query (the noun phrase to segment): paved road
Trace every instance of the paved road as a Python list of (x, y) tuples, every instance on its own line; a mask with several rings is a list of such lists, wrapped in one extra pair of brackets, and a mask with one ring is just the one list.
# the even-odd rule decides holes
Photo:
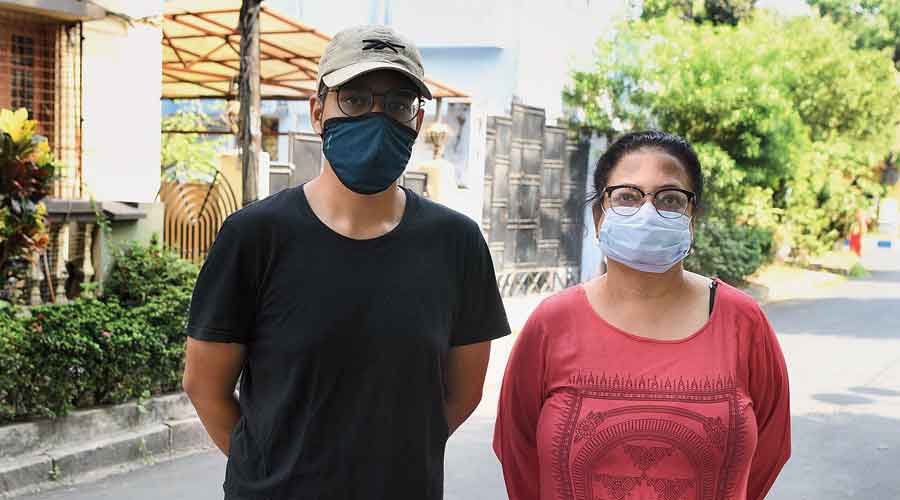
[[(900, 327), (900, 252), (871, 253), (866, 265), (874, 271), (871, 277), (822, 290), (809, 298), (770, 305), (766, 310), (778, 333), (789, 364), (792, 387), (792, 407), (794, 431), (794, 455), (768, 498), (775, 500), (900, 500)], [(224, 460), (217, 452), (180, 459), (94, 483), (33, 496), (24, 500), (220, 500)], [(503, 367), (511, 342), (507, 340), (495, 344), (483, 402), (469, 421), (451, 438), (447, 449), (445, 499), (450, 500), (501, 500), (506, 499), (499, 468), (490, 448), (494, 409)], [(521, 324), (535, 300), (511, 303), (513, 323)]]
[(871, 278), (851, 281), (841, 286), (825, 290), (815, 298), (772, 304), (766, 310), (777, 331), (788, 361), (792, 388), (793, 456), (769, 497), (776, 500), (841, 500), (845, 499), (900, 500), (900, 345), (900, 252), (874, 251), (867, 253), (866, 266), (873, 271)]

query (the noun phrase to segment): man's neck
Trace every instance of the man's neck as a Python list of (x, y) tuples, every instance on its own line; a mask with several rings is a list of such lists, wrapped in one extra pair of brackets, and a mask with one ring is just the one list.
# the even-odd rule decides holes
[(326, 160), (321, 174), (304, 186), (304, 191), (313, 211), (319, 219), (333, 230), (344, 236), (354, 239), (369, 239), (378, 237), (388, 232), (398, 225), (403, 216), (406, 205), (406, 194), (395, 183), (383, 192), (372, 195), (361, 195), (350, 190), (341, 183)]

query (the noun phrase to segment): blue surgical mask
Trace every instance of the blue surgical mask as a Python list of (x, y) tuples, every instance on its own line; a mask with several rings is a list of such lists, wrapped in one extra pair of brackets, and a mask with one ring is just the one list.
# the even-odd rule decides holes
[(688, 255), (692, 245), (691, 218), (687, 215), (671, 213), (673, 218), (662, 217), (652, 203), (646, 202), (635, 215), (624, 216), (607, 209), (599, 233), (599, 241), (600, 247), (605, 256), (634, 269), (645, 272), (658, 273), (666, 272)]
[(323, 151), (339, 180), (349, 189), (359, 194), (368, 195), (383, 192), (402, 175), (410, 158), (417, 132), (381, 113), (369, 113), (358, 117), (346, 117), (332, 118), (324, 122)]

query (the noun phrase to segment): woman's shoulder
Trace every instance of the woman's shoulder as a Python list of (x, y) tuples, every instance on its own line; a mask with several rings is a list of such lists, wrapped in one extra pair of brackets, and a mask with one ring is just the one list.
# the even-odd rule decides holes
[(572, 312), (586, 304), (584, 288), (582, 284), (578, 284), (554, 293), (542, 300), (532, 314), (532, 316), (537, 316), (544, 320), (551, 321), (571, 316)]
[(736, 325), (745, 325), (753, 331), (758, 330), (769, 323), (759, 301), (748, 293), (748, 292), (717, 279), (718, 287), (716, 299), (717, 303), (717, 308), (721, 308), (721, 314), (727, 317), (727, 322)]
[(541, 300), (535, 309), (531, 312), (523, 330), (526, 335), (539, 337), (554, 336), (571, 324), (572, 320), (587, 303), (585, 298), (583, 286), (579, 284), (552, 294)]

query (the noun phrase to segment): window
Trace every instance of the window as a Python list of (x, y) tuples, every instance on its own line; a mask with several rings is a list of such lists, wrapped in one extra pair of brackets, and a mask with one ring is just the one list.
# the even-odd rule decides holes
[(53, 193), (53, 197), (78, 198), (83, 195), (81, 156), (81, 42), (82, 32), (80, 23), (64, 23), (37, 15), (0, 8), (0, 108), (27, 109), (30, 116), (38, 121), (38, 133), (46, 137), (60, 162), (61, 168)]
[(26, 108), (34, 119), (38, 120), (39, 132), (50, 140), (52, 145), (55, 141), (56, 67), (56, 40), (57, 24), (38, 22), (22, 14), (0, 12), (0, 107), (15, 109)]

